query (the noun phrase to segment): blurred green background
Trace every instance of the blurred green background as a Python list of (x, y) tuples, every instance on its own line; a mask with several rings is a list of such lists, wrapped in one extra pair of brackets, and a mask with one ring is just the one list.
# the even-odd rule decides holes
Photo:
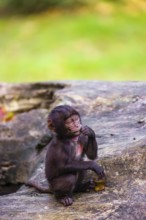
[(126, 0), (100, 1), (92, 0), (88, 1), (76, 0), (42, 0), (40, 5), (40, 0), (0, 0), (0, 82), (26, 82), (56, 80), (80, 79), (107, 80), (146, 80), (146, 0)]

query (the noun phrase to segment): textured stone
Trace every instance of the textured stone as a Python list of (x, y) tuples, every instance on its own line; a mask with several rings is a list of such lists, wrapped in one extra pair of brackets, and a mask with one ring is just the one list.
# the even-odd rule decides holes
[(28, 178), (31, 174), (34, 169), (38, 164), (39, 162), (43, 160), (44, 156), (43, 154), (37, 154), (36, 147), (42, 135), (46, 133), (47, 127), (45, 122), (47, 117), (48, 111), (44, 109), (45, 110), (33, 110), (27, 113), (23, 113), (17, 116), (10, 122), (0, 124), (0, 185), (10, 184), (24, 183)]
[[(15, 219), (27, 220), (38, 219), (48, 220), (55, 219), (68, 219), (72, 220), (79, 219), (93, 219), (102, 220), (107, 219), (114, 220), (118, 219), (123, 220), (146, 220), (146, 82), (115, 82), (79, 81), (68, 81), (59, 83), (65, 87), (55, 92), (55, 98), (49, 107), (50, 109), (59, 104), (69, 104), (75, 107), (81, 113), (83, 123), (89, 125), (95, 130), (96, 136), (99, 146), (99, 157), (97, 162), (101, 164), (105, 169), (107, 176), (107, 186), (105, 190), (99, 193), (95, 192), (76, 194), (74, 196), (74, 202), (72, 206), (66, 208), (56, 202), (52, 195), (45, 194), (41, 194), (34, 189), (23, 186), (19, 191), (13, 194), (2, 196), (0, 198), (1, 216), (2, 220)], [(36, 180), (41, 184), (47, 185), (44, 175), (44, 164), (39, 162), (37, 168), (31, 178)], [(87, 175), (95, 176), (92, 171)], [(24, 114), (31, 114), (31, 111)]]

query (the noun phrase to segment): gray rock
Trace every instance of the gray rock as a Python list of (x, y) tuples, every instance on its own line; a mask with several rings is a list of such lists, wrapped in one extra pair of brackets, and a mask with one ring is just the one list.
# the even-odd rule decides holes
[(27, 113), (23, 113), (15, 117), (11, 122), (5, 123), (0, 123), (0, 185), (23, 183), (28, 179), (34, 169), (38, 164), (38, 163), (42, 161), (44, 157), (44, 153), (38, 154), (36, 148), (42, 135), (46, 133), (47, 128), (46, 127), (46, 122), (48, 111), (44, 109), (40, 110), (33, 110)]
[[(96, 136), (99, 146), (99, 157), (97, 162), (102, 165), (105, 169), (107, 177), (107, 186), (105, 190), (101, 192), (93, 192), (74, 195), (74, 202), (72, 206), (66, 208), (56, 202), (52, 195), (45, 194), (41, 194), (34, 189), (23, 186), (18, 192), (0, 197), (1, 217), (2, 220), (15, 219), (27, 220), (38, 219), (75, 219), (93, 219), (102, 220), (107, 219), (114, 220), (118, 219), (123, 220), (146, 220), (146, 112), (146, 83), (142, 82), (126, 82), (121, 83), (117, 82), (77, 81), (75, 82), (67, 81), (59, 83), (65, 87), (55, 92), (55, 99), (49, 106), (50, 109), (59, 104), (69, 104), (75, 107), (81, 114), (83, 123), (89, 125), (95, 130)], [(41, 184), (46, 186), (47, 183), (44, 174), (44, 165), (39, 160), (38, 166), (31, 178), (36, 180)], [(36, 145), (28, 139), (27, 145), (31, 148)], [(33, 110), (24, 114), (33, 114)], [(88, 175), (95, 176), (91, 171)], [(3, 137), (7, 136), (4, 130)], [(29, 160), (28, 153), (25, 157)], [(37, 114), (42, 110), (39, 109)], [(11, 87), (15, 89), (15, 85)], [(27, 130), (24, 125), (24, 130)], [(44, 125), (42, 124), (42, 130)], [(8, 150), (11, 152), (11, 148)]]
[[(54, 92), (58, 89), (61, 89), (65, 86), (62, 84), (54, 83), (50, 84), (46, 83), (37, 83), (33, 84), (18, 84), (14, 85), (8, 84), (0, 84), (0, 107), (4, 107), (8, 112), (13, 112), (14, 116), (14, 119), (8, 122), (0, 122), (0, 185), (24, 183), (32, 173), (39, 163), (43, 160), (45, 151), (39, 154), (39, 147), (45, 143), (41, 143), (47, 141), (42, 137), (47, 133), (47, 137), (48, 141), (51, 137), (51, 133), (47, 130), (47, 121), (48, 109), (51, 104), (55, 101), (55, 96)], [(39, 141), (43, 138), (43, 140), (41, 142)]]

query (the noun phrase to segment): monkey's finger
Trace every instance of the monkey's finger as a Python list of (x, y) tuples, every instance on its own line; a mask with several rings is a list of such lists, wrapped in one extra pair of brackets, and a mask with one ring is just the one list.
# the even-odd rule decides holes
[(82, 132), (87, 129), (88, 129), (88, 126), (83, 126), (81, 129)]
[(85, 135), (89, 135), (87, 136), (95, 137), (95, 134), (93, 130), (87, 126), (86, 126), (80, 131)]
[(73, 203), (73, 199), (69, 197), (68, 198), (68, 205), (71, 205)]
[(84, 135), (88, 135), (90, 132), (88, 127), (86, 128), (85, 128), (82, 130), (81, 131)]
[(105, 178), (105, 174), (103, 170), (100, 174), (101, 179), (102, 178)]
[(73, 202), (72, 198), (71, 198), (67, 196), (63, 198), (59, 201), (65, 206), (68, 206), (72, 204)]

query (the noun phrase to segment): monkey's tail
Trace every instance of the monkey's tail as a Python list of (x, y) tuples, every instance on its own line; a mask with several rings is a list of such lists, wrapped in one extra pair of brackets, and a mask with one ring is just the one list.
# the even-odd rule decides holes
[(40, 192), (43, 193), (52, 193), (50, 194), (54, 193), (50, 190), (49, 186), (47, 187), (39, 185), (38, 183), (33, 180), (29, 180), (29, 181), (25, 183), (26, 186), (35, 188), (36, 189)]

